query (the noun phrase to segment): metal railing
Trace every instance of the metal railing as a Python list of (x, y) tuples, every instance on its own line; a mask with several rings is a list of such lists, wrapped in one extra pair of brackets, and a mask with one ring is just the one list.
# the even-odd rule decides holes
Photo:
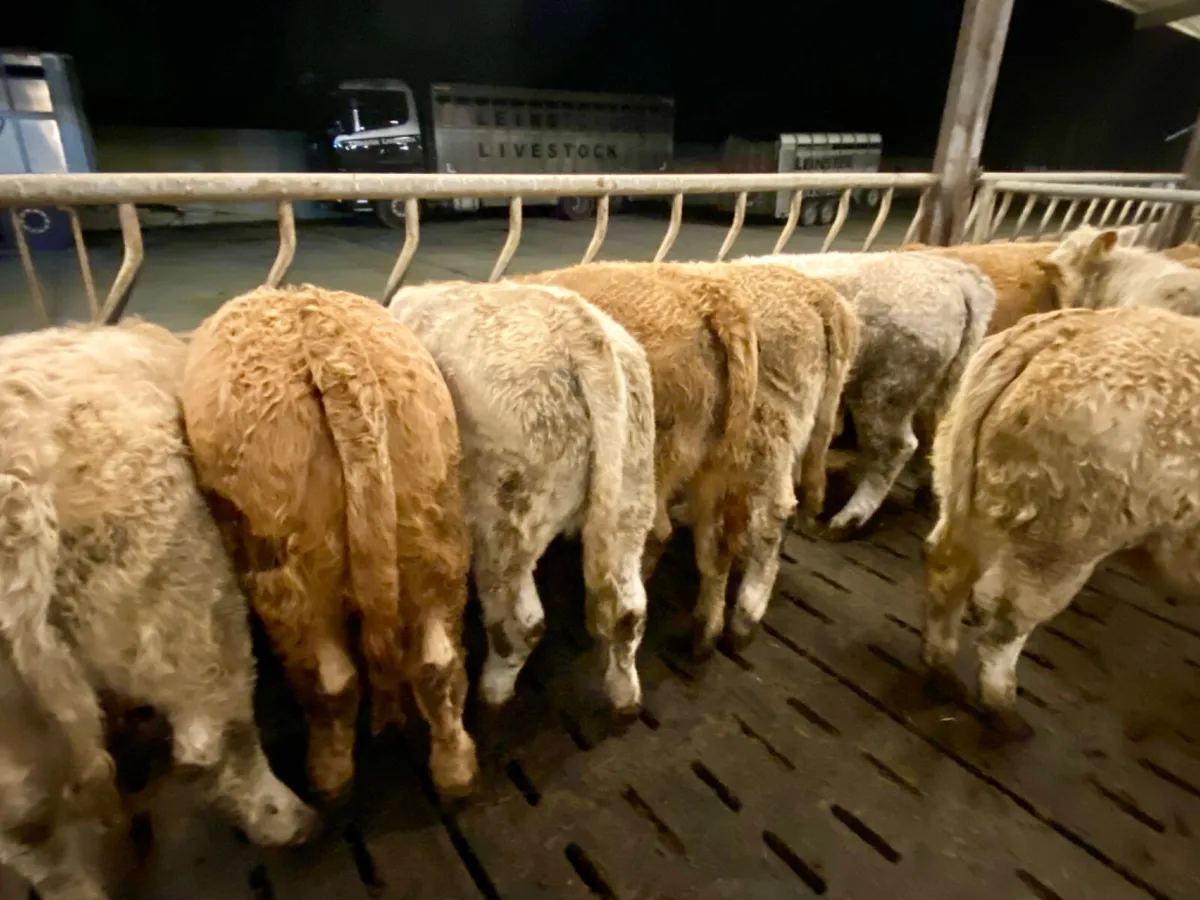
[[(998, 239), (1005, 240), (1032, 239), (1059, 239), (1071, 228), (1090, 223), (1098, 227), (1138, 227), (1134, 242), (1159, 246), (1167, 237), (1162, 224), (1175, 209), (1192, 206), (1197, 203), (1197, 192), (1173, 187), (1139, 187), (1157, 182), (1176, 185), (1185, 179), (1179, 173), (1138, 173), (1080, 172), (1076, 173), (988, 173), (982, 176), (964, 229), (968, 242), (983, 243), (996, 239), (1019, 194), (1025, 198), (1011, 230)], [(1044, 204), (1041, 216), (1031, 235), (1024, 231), (1039, 203)], [(1196, 240), (1198, 225), (1194, 219), (1187, 240)], [(1063, 212), (1055, 225), (1055, 216), (1061, 206)]]
[[(681, 229), (684, 196), (690, 194), (736, 193), (734, 216), (715, 259), (720, 262), (728, 256), (744, 226), (748, 193), (760, 191), (789, 191), (793, 194), (789, 212), (772, 252), (782, 252), (796, 229), (805, 191), (840, 190), (839, 207), (820, 250), (826, 252), (847, 221), (853, 190), (876, 189), (885, 191), (862, 249), (870, 250), (886, 222), (896, 190), (920, 190), (921, 198), (904, 240), (912, 241), (925, 208), (928, 191), (939, 179), (929, 173), (826, 173), (575, 175), (366, 174), (355, 173), (209, 174), (125, 174), (0, 176), (0, 207), (8, 207), (31, 297), (44, 323), (51, 323), (33, 258), (16, 214), (19, 208), (54, 206), (66, 208), (71, 216), (77, 252), (93, 321), (116, 322), (123, 314), (145, 255), (136, 205), (270, 199), (276, 201), (280, 246), (264, 284), (279, 286), (296, 256), (297, 242), (294, 202), (308, 200), (403, 199), (405, 203), (405, 238), (380, 297), (385, 304), (400, 287), (420, 245), (420, 201), (465, 198), (509, 198), (509, 230), (488, 281), (501, 279), (521, 243), (524, 197), (598, 196), (595, 229), (581, 261), (595, 260), (607, 235), (611, 197), (672, 197), (669, 224), (653, 260), (665, 259)], [(75, 207), (116, 204), (124, 248), (121, 265), (102, 305), (98, 302), (86, 246)]]

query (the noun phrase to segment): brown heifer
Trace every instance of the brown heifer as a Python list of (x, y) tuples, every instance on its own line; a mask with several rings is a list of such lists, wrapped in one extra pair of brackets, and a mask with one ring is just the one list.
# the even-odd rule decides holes
[[(692, 263), (658, 265), (655, 271), (682, 279), (686, 286), (694, 276), (728, 280), (733, 290), (744, 295), (754, 311), (758, 346), (759, 377), (745, 468), (740, 473), (736, 488), (750, 514), (745, 539), (729, 549), (743, 575), (728, 629), (735, 643), (745, 643), (765, 613), (778, 570), (784, 526), (796, 505), (796, 486), (800, 486), (805, 514), (814, 518), (824, 507), (826, 456), (834, 431), (843, 388), (858, 350), (860, 325), (851, 305), (826, 282), (778, 265)], [(705, 612), (714, 631), (720, 627), (723, 605)]]
[(1067, 607), (1101, 561), (1118, 550), (1140, 548), (1184, 583), (1200, 584), (1196, 550), (1200, 545), (1200, 482), (1196, 477), (1199, 430), (1194, 413), (1200, 403), (1200, 322), (1163, 310), (1122, 308), (1102, 311), (1066, 310), (1034, 317), (985, 342), (971, 362), (934, 444), (934, 487), (940, 501), (940, 519), (928, 539), (926, 562), (930, 593), (927, 600), (923, 658), (938, 682), (950, 680), (963, 612), (971, 601), (974, 617), (990, 623), (978, 643), (980, 700), (1003, 729), (1025, 736), (1030, 731), (1015, 711), (1017, 659), (1032, 630)]
[(758, 349), (753, 310), (727, 279), (678, 272), (667, 274), (646, 263), (598, 263), (516, 277), (512, 281), (556, 285), (574, 290), (616, 320), (644, 347), (651, 369), (655, 410), (656, 516), (643, 561), (643, 576), (650, 577), (671, 532), (670, 505), (677, 495), (685, 496), (696, 526), (696, 555), (701, 581), (697, 612), (696, 652), (707, 654), (720, 632), (730, 565), (728, 546), (739, 541), (749, 522), (745, 502), (732, 488), (744, 467), (758, 381)]
[(986, 334), (990, 335), (1008, 328), (1027, 315), (1051, 311), (1057, 308), (1053, 284), (1044, 269), (1037, 265), (1059, 245), (1055, 242), (1016, 242), (1010, 241), (976, 245), (970, 244), (941, 247), (918, 244), (902, 245), (900, 251), (918, 251), (924, 254), (957, 259), (976, 266), (989, 278), (996, 292), (995, 306)]
[[(261, 288), (228, 302), (197, 329), (192, 338), (183, 391), (183, 408), (201, 482), (213, 494), (248, 593), (307, 715), (310, 729), (308, 770), (315, 787), (329, 798), (342, 794), (352, 778), (355, 717), (361, 695), (354, 651), (361, 651), (373, 696), (373, 729), (401, 720), (403, 687), (409, 683), (432, 734), (431, 770), (436, 787), (445, 792), (467, 791), (476, 773), (474, 743), (461, 724), (467, 686), (460, 637), (470, 551), (458, 485), (459, 439), (451, 396), (432, 358), (412, 334), (375, 302), (352, 294), (306, 286), (283, 289)], [(359, 619), (357, 647), (352, 641), (351, 618)]]

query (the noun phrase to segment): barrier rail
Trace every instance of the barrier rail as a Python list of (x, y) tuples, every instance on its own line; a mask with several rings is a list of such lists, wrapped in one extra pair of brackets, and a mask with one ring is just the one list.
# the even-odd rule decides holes
[[(660, 262), (670, 250), (682, 225), (683, 197), (688, 194), (736, 193), (734, 217), (716, 258), (726, 259), (744, 226), (747, 194), (759, 191), (793, 191), (791, 207), (773, 252), (782, 252), (796, 227), (805, 190), (842, 190), (841, 202), (821, 248), (828, 251), (846, 222), (852, 190), (876, 188), (885, 192), (862, 249), (870, 249), (885, 224), (897, 189), (923, 191), (905, 239), (912, 239), (925, 206), (925, 193), (938, 179), (927, 173), (783, 173), (737, 174), (533, 175), (364, 174), (360, 173), (186, 174), (122, 173), (106, 174), (0, 176), (0, 207), (9, 207), (30, 295), (44, 323), (50, 322), (33, 258), (15, 215), (17, 208), (52, 205), (67, 208), (77, 226), (76, 206), (116, 204), (124, 246), (122, 265), (99, 310), (91, 287), (87, 287), (94, 321), (117, 322), (125, 309), (144, 256), (137, 203), (275, 200), (281, 243), (265, 284), (280, 285), (294, 259), (297, 245), (294, 203), (302, 200), (404, 199), (406, 215), (405, 239), (379, 299), (385, 304), (400, 287), (416, 253), (420, 237), (420, 200), (441, 200), (465, 197), (510, 198), (508, 235), (488, 280), (497, 282), (503, 275), (521, 243), (524, 197), (598, 196), (595, 230), (581, 261), (595, 260), (607, 235), (611, 197), (673, 197), (667, 231), (653, 259)], [(81, 231), (77, 231), (75, 244), (86, 286), (92, 285), (90, 264)]]
[[(402, 284), (420, 242), (420, 200), (509, 197), (509, 231), (488, 280), (500, 280), (520, 245), (525, 197), (598, 196), (595, 228), (581, 261), (594, 261), (607, 237), (611, 197), (672, 197), (668, 227), (653, 259), (665, 259), (681, 229), (684, 195), (730, 193), (737, 195), (733, 218), (715, 259), (727, 258), (744, 226), (747, 196), (752, 192), (791, 191), (793, 200), (772, 252), (782, 252), (796, 229), (805, 191), (841, 191), (840, 204), (819, 251), (828, 251), (847, 221), (852, 191), (875, 188), (885, 192), (861, 249), (870, 250), (886, 222), (897, 190), (920, 190), (920, 200), (903, 240), (912, 242), (938, 177), (927, 173), (798, 173), (580, 175), (367, 174), (363, 173), (137, 173), (0, 176), (0, 207), (7, 207), (31, 298), (43, 322), (51, 322), (33, 257), (17, 218), (18, 208), (59, 205), (68, 211), (89, 310), (94, 321), (116, 322), (124, 312), (144, 258), (138, 203), (274, 200), (278, 211), (279, 249), (264, 283), (275, 287), (281, 284), (295, 258), (297, 243), (294, 202), (307, 200), (402, 199), (405, 205), (405, 238), (379, 298), (385, 304)], [(1027, 196), (1011, 235), (1020, 238), (1039, 201), (1047, 205), (1032, 238), (1051, 233), (1058, 238), (1072, 225), (1090, 223), (1099, 210), (1098, 224), (1139, 225), (1138, 242), (1153, 235), (1164, 218), (1176, 207), (1200, 208), (1200, 191), (1144, 186), (1158, 182), (1177, 185), (1185, 176), (1176, 173), (1081, 172), (983, 172), (965, 230), (971, 241), (989, 241), (1001, 228), (1018, 194)], [(76, 206), (116, 205), (124, 253), (117, 275), (100, 305)], [(1068, 205), (1056, 229), (1049, 225), (1063, 200)], [(1088, 204), (1078, 223), (1074, 217), (1085, 200)], [(1193, 223), (1189, 241), (1200, 233), (1200, 224)]]
[[(1134, 242), (1160, 246), (1169, 236), (1162, 224), (1173, 211), (1191, 208), (1193, 215), (1188, 241), (1195, 240), (1200, 232), (1200, 221), (1195, 220), (1194, 213), (1200, 206), (1200, 191), (1171, 187), (1143, 187), (1117, 183), (1118, 177), (1099, 179), (1103, 173), (1075, 173), (1082, 177), (1092, 176), (1088, 183), (1069, 183), (1057, 178), (1031, 179), (1015, 172), (1013, 177), (993, 177), (983, 178), (966, 224), (966, 232), (972, 242), (981, 243), (994, 239), (1018, 195), (1025, 195), (1025, 201), (1012, 229), (1005, 239), (1028, 237), (1038, 241), (1044, 237), (1061, 238), (1070, 228), (1088, 224), (1117, 227), (1139, 226)], [(1125, 181), (1166, 181), (1178, 184), (1184, 176), (1120, 173)], [(1045, 209), (1032, 235), (1022, 234), (1038, 202), (1045, 202)], [(1066, 207), (1056, 228), (1051, 225), (1057, 210), (1066, 200)], [(1083, 213), (1076, 221), (1076, 215), (1086, 201)]]

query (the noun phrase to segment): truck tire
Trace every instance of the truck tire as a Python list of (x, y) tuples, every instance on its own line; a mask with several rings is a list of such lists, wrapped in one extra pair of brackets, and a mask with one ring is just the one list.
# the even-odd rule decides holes
[(831, 198), (822, 202), (820, 208), (820, 223), (823, 225), (829, 225), (835, 217), (838, 205), (838, 201)]
[(803, 203), (800, 216), (800, 224), (804, 227), (811, 227), (817, 224), (819, 217), (819, 201), (812, 201)]
[(404, 199), (395, 199), (393, 200), (376, 200), (375, 205), (376, 215), (382, 224), (392, 229), (401, 230), (405, 229)]
[(865, 193), (864, 203), (869, 208), (876, 208), (880, 204), (882, 195), (879, 189), (868, 189)]
[(589, 197), (563, 197), (558, 200), (556, 208), (559, 216), (567, 220), (576, 221), (588, 218), (595, 214), (596, 204), (595, 198)]

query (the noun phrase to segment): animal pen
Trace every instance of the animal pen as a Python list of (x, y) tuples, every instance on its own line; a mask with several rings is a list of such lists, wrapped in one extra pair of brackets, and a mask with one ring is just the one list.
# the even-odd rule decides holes
[[(650, 625), (639, 659), (646, 704), (636, 722), (615, 727), (587, 691), (595, 675), (580, 614), (582, 592), (578, 549), (559, 546), (541, 562), (538, 581), (549, 610), (549, 636), (531, 659), (515, 701), (485, 725), (469, 718), (486, 778), (481, 793), (460, 807), (439, 805), (425, 777), (420, 730), (363, 743), (354, 797), (328, 816), (323, 837), (297, 851), (262, 852), (207, 813), (161, 820), (150, 854), (122, 895), (169, 900), (206, 897), (289, 900), (312, 898), (678, 898), (877, 897), (1191, 900), (1200, 889), (1200, 604), (1155, 593), (1119, 564), (1103, 567), (1067, 611), (1030, 639), (1018, 706), (1038, 731), (1025, 745), (993, 748), (974, 704), (930, 705), (920, 691), (921, 547), (932, 521), (908, 507), (903, 487), (867, 537), (840, 546), (789, 533), (774, 598), (758, 638), (741, 652), (726, 649), (699, 667), (678, 651), (696, 579), (686, 538), (676, 540), (649, 586)], [(298, 251), (295, 202), (353, 197), (404, 201), (405, 237), (377, 299), (387, 303), (420, 249), (422, 199), (507, 198), (510, 224), (489, 279), (501, 279), (521, 240), (523, 198), (597, 197), (595, 227), (580, 259), (595, 260), (606, 239), (611, 195), (670, 197), (670, 217), (654, 259), (665, 259), (681, 230), (684, 195), (724, 193), (735, 197), (732, 221), (716, 259), (732, 259), (750, 193), (786, 191), (792, 199), (774, 249), (784, 251), (796, 228), (804, 191), (837, 190), (840, 204), (822, 244), (827, 251), (845, 227), (853, 192), (878, 189), (882, 196), (862, 249), (871, 249), (902, 195), (918, 199), (904, 239), (937, 243), (1054, 238), (1080, 224), (1139, 226), (1138, 242), (1162, 246), (1196, 239), (1200, 185), (1195, 136), (1182, 172), (977, 173), (979, 148), (1012, 0), (969, 0), (933, 173), (861, 174), (560, 176), (137, 174), (0, 177), (0, 205), (7, 216), (29, 206), (62, 206), (71, 216), (82, 283), (94, 321), (117, 322), (129, 302), (145, 254), (137, 204), (269, 199), (278, 205), (279, 248), (264, 283), (281, 285)], [(263, 661), (259, 722), (276, 770), (293, 783), (303, 783), (299, 720), (269, 659)], [(123, 240), (123, 263), (107, 291), (95, 285), (77, 207), (115, 204)], [(17, 226), (17, 250), (32, 302), (49, 325), (34, 256)], [(0, 872), (0, 899), (25, 897), (28, 889)]]

